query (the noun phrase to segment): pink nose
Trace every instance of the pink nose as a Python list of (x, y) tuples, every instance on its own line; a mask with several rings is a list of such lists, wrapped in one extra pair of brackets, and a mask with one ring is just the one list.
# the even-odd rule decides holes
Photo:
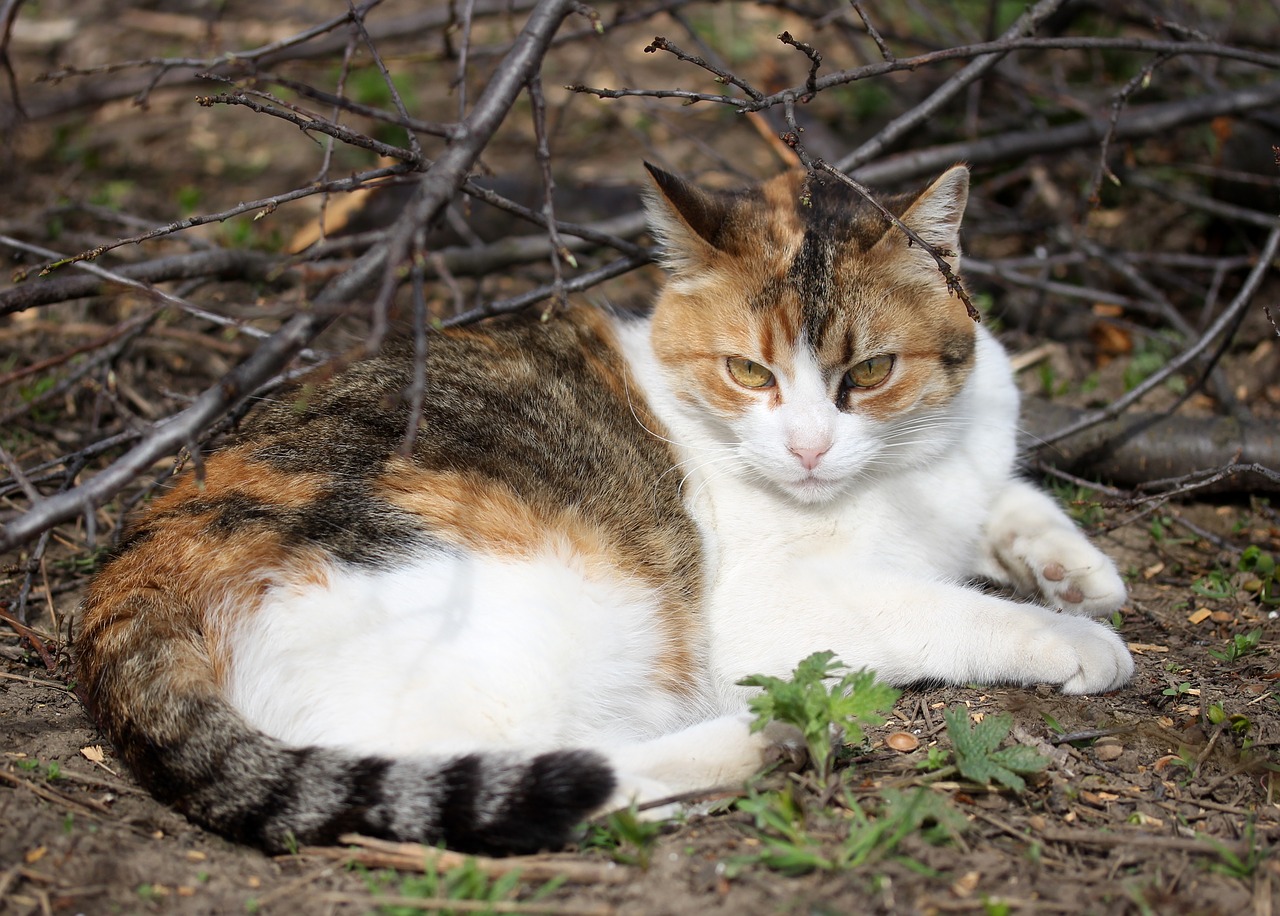
[(822, 457), (826, 454), (831, 446), (827, 445), (819, 448), (805, 448), (789, 447), (789, 451), (796, 456), (806, 470), (814, 470), (818, 465)]

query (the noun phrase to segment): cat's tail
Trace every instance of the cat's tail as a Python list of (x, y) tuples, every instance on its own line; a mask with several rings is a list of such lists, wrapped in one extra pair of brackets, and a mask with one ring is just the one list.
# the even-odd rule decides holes
[(529, 758), (486, 753), (434, 758), (390, 759), (315, 747), (290, 747), (256, 730), (223, 698), (203, 635), (162, 603), (174, 600), (158, 591), (132, 595), (109, 609), (87, 601), (77, 641), (76, 676), (100, 725), (146, 789), (198, 823), (232, 839), (279, 852), (301, 845), (334, 843), (348, 831), (395, 840), (440, 844), (459, 851), (498, 854), (534, 852), (564, 845), (574, 827), (608, 800), (616, 781), (602, 756), (586, 751), (554, 751)]

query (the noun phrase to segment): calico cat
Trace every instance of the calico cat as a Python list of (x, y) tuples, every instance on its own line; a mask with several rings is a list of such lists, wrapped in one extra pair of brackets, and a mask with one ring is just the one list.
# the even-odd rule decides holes
[[(1072, 694), (1114, 690), (1130, 678), (1133, 662), (1117, 634), (1098, 621), (1126, 600), (1120, 576), (1048, 497), (1013, 476), (1018, 399), (1004, 351), (949, 292), (932, 258), (851, 191), (788, 174), (742, 192), (709, 191), (652, 167), (651, 221), (671, 277), (648, 318), (576, 306), (546, 322), (520, 315), (430, 336), (425, 405), (411, 454), (404, 456), (413, 349), (393, 346), (320, 385), (305, 384), (260, 406), (235, 441), (208, 460), (203, 482), (189, 474), (136, 521), (90, 588), (79, 622), (76, 671), (99, 723), (143, 785), (200, 824), (267, 849), (331, 841), (348, 831), (487, 852), (525, 852), (562, 844), (578, 821), (607, 806), (745, 780), (787, 734), (750, 732), (744, 675), (784, 674), (817, 649), (892, 681), (1051, 683)], [(969, 173), (956, 166), (922, 192), (884, 201), (908, 226), (955, 262)], [(980, 578), (1012, 586), (1037, 604), (995, 597), (972, 584)]]

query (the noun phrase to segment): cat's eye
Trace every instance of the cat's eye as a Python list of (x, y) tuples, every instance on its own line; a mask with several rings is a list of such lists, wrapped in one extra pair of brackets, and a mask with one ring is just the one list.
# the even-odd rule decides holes
[(894, 364), (894, 357), (890, 355), (881, 355), (863, 361), (855, 366), (845, 374), (844, 382), (847, 387), (854, 388), (872, 388), (882, 383), (888, 376)]
[(753, 361), (739, 357), (729, 357), (726, 362), (727, 369), (732, 378), (739, 384), (746, 388), (757, 389), (772, 387), (774, 383), (774, 376), (767, 368)]

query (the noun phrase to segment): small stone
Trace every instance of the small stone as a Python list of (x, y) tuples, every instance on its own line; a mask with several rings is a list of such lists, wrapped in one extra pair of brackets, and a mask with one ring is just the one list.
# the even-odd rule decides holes
[(1124, 753), (1124, 748), (1119, 742), (1109, 743), (1103, 743), (1100, 741), (1093, 748), (1095, 757), (1101, 761), (1113, 761), (1119, 758)]

